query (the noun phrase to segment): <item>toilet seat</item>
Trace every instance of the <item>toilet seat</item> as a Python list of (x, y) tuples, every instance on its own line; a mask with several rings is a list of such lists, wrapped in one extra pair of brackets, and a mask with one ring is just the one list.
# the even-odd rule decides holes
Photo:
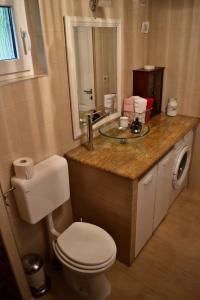
[(116, 258), (116, 250), (113, 254), (113, 255), (110, 260), (100, 265), (92, 265), (94, 266), (88, 265), (90, 266), (78, 264), (72, 261), (65, 256), (59, 249), (56, 242), (54, 242), (53, 247), (54, 247), (54, 251), (59, 260), (64, 264), (69, 267), (77, 271), (87, 272), (92, 273), (101, 272), (107, 269), (112, 265)]
[(116, 246), (114, 241), (110, 235), (105, 231), (101, 228), (95, 225), (83, 222), (74, 222), (68, 229), (63, 232), (53, 244), (55, 252), (57, 256), (63, 263), (69, 267), (78, 271), (89, 272), (89, 273), (93, 272), (106, 270), (115, 261), (116, 255)]
[(115, 250), (115, 243), (111, 236), (105, 231), (101, 228), (95, 225), (89, 223), (81, 222), (74, 222), (71, 226), (66, 229), (57, 239), (57, 245), (60, 251), (71, 261), (73, 261), (78, 264), (96, 266), (106, 262), (112, 257)]

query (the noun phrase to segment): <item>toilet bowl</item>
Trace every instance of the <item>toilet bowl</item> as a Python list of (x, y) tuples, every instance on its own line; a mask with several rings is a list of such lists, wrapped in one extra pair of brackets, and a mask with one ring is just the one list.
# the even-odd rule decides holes
[(68, 167), (67, 161), (64, 158), (57, 155), (54, 155), (34, 166), (34, 174), (33, 178), (26, 180), (14, 177), (10, 180), (15, 188), (14, 192), (19, 212), (22, 219), (30, 224), (35, 224), (45, 218), (47, 222), (48, 230), (53, 240), (53, 247), (55, 254), (63, 266), (63, 270), (64, 278), (69, 286), (84, 299), (91, 300), (105, 300), (111, 291), (110, 285), (104, 273), (112, 266), (116, 258), (116, 246), (114, 240), (106, 231), (95, 225), (83, 222), (75, 222), (62, 233), (60, 233), (55, 229), (52, 215), (53, 211), (70, 199), (70, 193)]
[(108, 233), (99, 227), (95, 225), (83, 222), (74, 222), (71, 226), (62, 233), (53, 243), (54, 252), (61, 263), (63, 267), (63, 272), (64, 278), (69, 287), (79, 294), (83, 299), (98, 300), (103, 300), (107, 298), (111, 290), (110, 285), (104, 274), (113, 264), (116, 258), (116, 246), (114, 241)]

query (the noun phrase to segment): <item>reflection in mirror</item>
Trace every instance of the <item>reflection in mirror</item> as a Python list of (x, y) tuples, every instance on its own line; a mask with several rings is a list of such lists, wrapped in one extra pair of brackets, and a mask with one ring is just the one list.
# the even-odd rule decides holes
[(72, 117), (74, 138), (78, 138), (82, 135), (86, 133), (86, 123), (88, 113), (93, 117), (92, 131), (93, 130), (105, 123), (117, 119), (121, 114), (121, 100), (122, 96), (121, 91), (121, 19), (111, 19), (89, 18), (64, 16), (65, 28), (65, 33), (67, 50), (71, 103)]
[(100, 115), (104, 113), (112, 114), (117, 111), (117, 27), (94, 27), (78, 26), (73, 28), (74, 32), (75, 54), (76, 64), (78, 99), (79, 109), (80, 125), (83, 126), (86, 122), (88, 112), (95, 111), (99, 112)]

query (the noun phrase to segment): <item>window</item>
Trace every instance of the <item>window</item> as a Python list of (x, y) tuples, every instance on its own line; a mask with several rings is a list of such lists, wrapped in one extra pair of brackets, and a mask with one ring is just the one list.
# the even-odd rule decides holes
[(15, 31), (13, 19), (12, 14), (12, 7), (0, 6), (0, 38), (1, 36), (0, 43), (0, 60), (5, 60), (16, 59), (18, 58), (17, 51), (17, 44), (15, 35)]
[(0, 0), (0, 80), (10, 79), (25, 75), (31, 75), (33, 67), (32, 68), (31, 47), (28, 31), (25, 8), (24, 4), (24, 0)]

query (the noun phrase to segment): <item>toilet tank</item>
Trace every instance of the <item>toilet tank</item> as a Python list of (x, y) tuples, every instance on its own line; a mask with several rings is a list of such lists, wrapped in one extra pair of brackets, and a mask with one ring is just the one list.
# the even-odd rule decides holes
[(22, 219), (31, 224), (35, 224), (45, 217), (70, 198), (70, 194), (68, 168), (67, 160), (62, 157), (57, 155), (54, 155), (34, 166), (34, 175), (30, 180), (12, 177), (11, 181), (14, 188), (15, 187), (14, 193), (19, 213)]

